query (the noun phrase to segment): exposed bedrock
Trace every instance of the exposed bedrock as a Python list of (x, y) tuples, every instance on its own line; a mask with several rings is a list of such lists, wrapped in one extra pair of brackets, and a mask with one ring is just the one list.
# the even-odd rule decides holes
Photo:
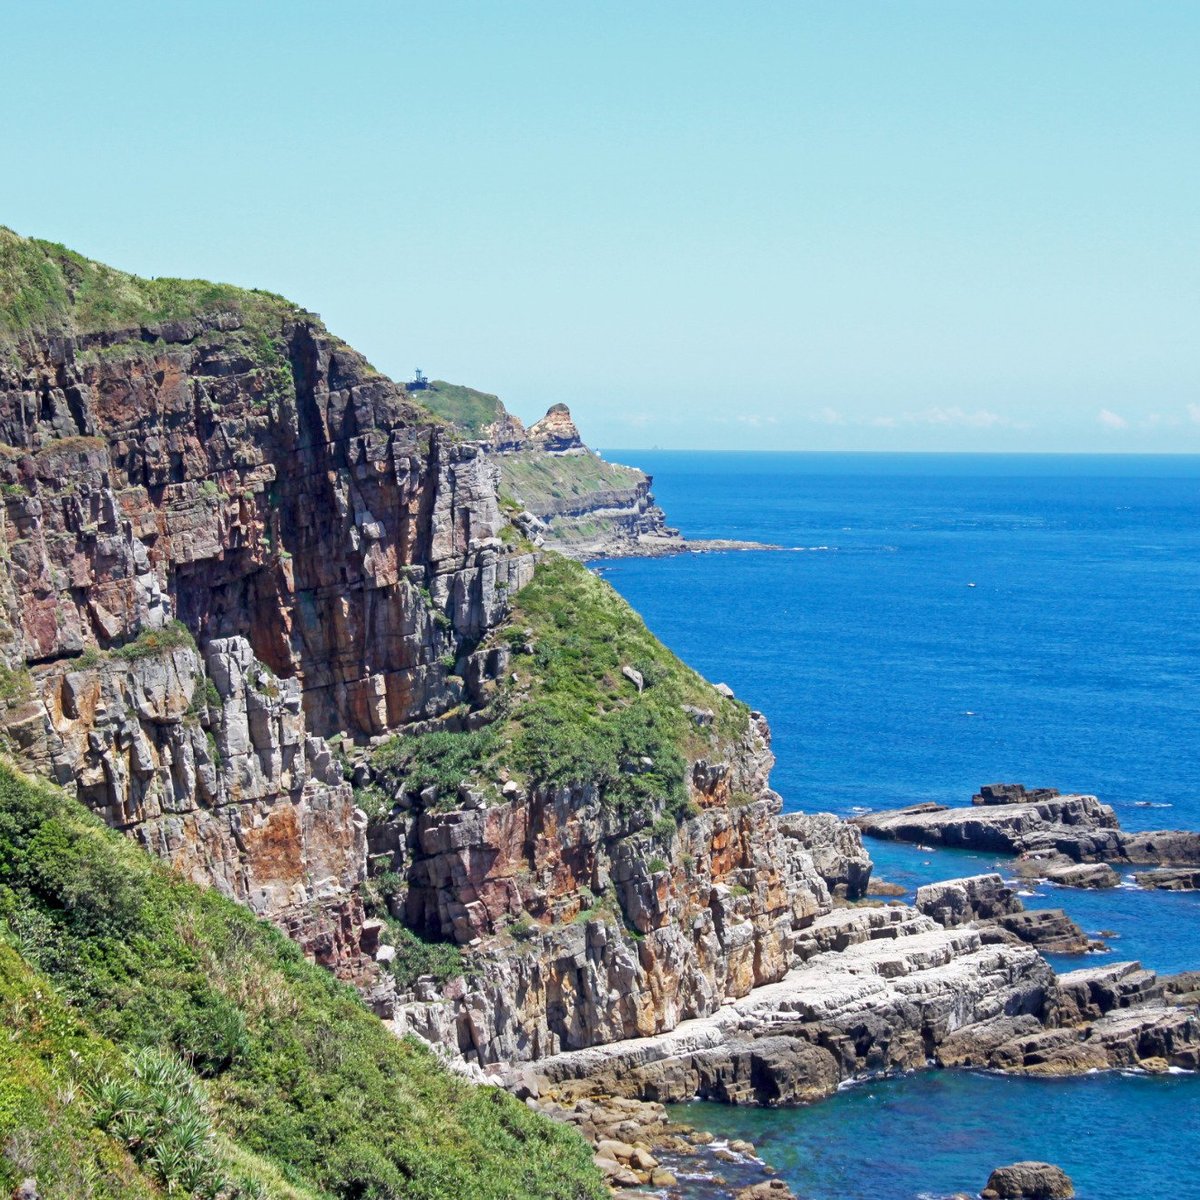
[(988, 942), (979, 929), (943, 929), (913, 910), (898, 906), (879, 910), (835, 910), (812, 923), (809, 956), (782, 979), (720, 1009), (711, 1017), (684, 1022), (670, 1033), (560, 1054), (536, 1064), (544, 1095), (583, 1086), (605, 1093), (669, 1102), (698, 1096), (727, 1102), (772, 1104), (810, 1101), (830, 1095), (842, 1081), (861, 1075), (936, 1065), (984, 1067), (1022, 1074), (1063, 1075), (1113, 1068), (1159, 1071), (1200, 1065), (1200, 1023), (1193, 994), (1175, 994), (1136, 963), (1113, 964), (1057, 977), (1032, 947)]
[(955, 928), (970, 924), (986, 931), (985, 936), (993, 940), (999, 938), (1027, 943), (1042, 952), (1064, 955), (1078, 954), (1107, 949), (1104, 943), (1090, 939), (1078, 925), (1061, 909), (1026, 911), (1022, 902), (1013, 890), (1005, 884), (999, 874), (992, 873), (926, 885), (918, 889), (915, 900), (918, 909), (947, 928)]
[(815, 1099), (834, 1092), (839, 1082), (862, 1073), (923, 1067), (941, 1042), (955, 1032), (996, 1018), (1028, 1015), (1036, 1024), (1053, 994), (1053, 972), (1030, 947), (985, 943), (976, 929), (945, 930), (911, 908), (835, 909), (815, 919), (797, 942), (797, 965), (782, 979), (661, 1036), (561, 1054), (536, 1066), (553, 1083), (586, 1077), (614, 1093), (667, 1101), (699, 1096), (733, 1102), (781, 1103)]
[[(833, 903), (823, 872), (838, 881), (852, 871), (841, 852), (859, 869), (870, 869), (855, 831), (847, 831), (837, 847), (828, 847), (820, 869), (807, 847), (780, 832), (778, 797), (765, 786), (771, 759), (760, 717), (739, 760), (725, 764), (696, 763), (691, 775), (695, 814), (668, 834), (653, 834), (603, 806), (592, 789), (538, 789), (485, 809), (428, 812), (396, 820), (371, 832), (374, 863), (388, 853), (387, 868), (408, 881), (393, 900), (411, 923), (474, 946), (468, 982), (454, 981), (441, 991), (425, 984), (394, 1012), (397, 1027), (450, 1047), (475, 1064), (531, 1061), (572, 1048), (661, 1033), (784, 977), (793, 964), (798, 934)], [(732, 806), (724, 801), (732, 791), (749, 800)]]
[(1154, 871), (1135, 873), (1134, 880), (1142, 888), (1157, 890), (1182, 891), (1192, 891), (1200, 889), (1200, 869), (1162, 869)]
[[(1028, 792), (1020, 785), (988, 785), (970, 807), (950, 807), (929, 803), (855, 817), (852, 822), (871, 837), (1023, 856), (1032, 863), (1044, 859), (1057, 868), (1066, 860), (1076, 863), (1156, 864), (1166, 866), (1200, 866), (1200, 831), (1122, 831), (1114, 810), (1091, 795), (1058, 795), (1052, 788)], [(1091, 876), (1089, 886), (1096, 886), (1100, 876)]]
[(0, 712), (4, 745), (27, 766), (76, 788), (83, 800), (192, 876), (243, 900), (296, 934), (313, 954), (353, 977), (364, 939), (372, 938), (354, 890), (365, 869), (365, 824), (322, 737), (344, 733), (359, 741), (444, 712), (469, 698), (470, 684), (454, 671), (532, 573), (533, 557), (502, 544), (496, 470), (477, 451), (430, 427), (428, 416), (309, 315), (269, 298), (253, 325), (236, 307), (179, 321), (81, 335), (32, 336), (0, 357), (0, 654), (10, 694)]

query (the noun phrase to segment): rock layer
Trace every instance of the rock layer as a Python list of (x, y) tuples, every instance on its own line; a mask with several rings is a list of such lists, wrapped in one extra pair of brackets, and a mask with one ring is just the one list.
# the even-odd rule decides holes
[(1028, 793), (1021, 785), (991, 785), (978, 795), (972, 806), (956, 808), (927, 803), (896, 810), (876, 812), (853, 818), (853, 823), (872, 837), (1023, 856), (1034, 862), (1045, 859), (1051, 862), (1156, 864), (1166, 866), (1200, 866), (1200, 833), (1191, 831), (1124, 832), (1113, 809), (1089, 795), (1060, 795), (1051, 788)]

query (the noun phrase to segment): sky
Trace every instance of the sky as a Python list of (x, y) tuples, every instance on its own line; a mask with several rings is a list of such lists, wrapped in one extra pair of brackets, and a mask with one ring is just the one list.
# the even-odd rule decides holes
[(9, 2), (3, 6), (0, 223), (142, 275), (200, 276), (278, 291), (311, 309), (391, 376), (409, 378), (413, 370), (497, 393), (527, 421), (555, 402), (569, 403), (587, 441), (599, 447), (1200, 452), (1200, 4), (1094, 0), (726, 1), (567, 0), (136, 3)]

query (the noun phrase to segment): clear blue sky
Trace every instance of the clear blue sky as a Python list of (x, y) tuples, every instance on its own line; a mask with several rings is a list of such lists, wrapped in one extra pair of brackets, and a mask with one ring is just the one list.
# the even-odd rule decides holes
[(1200, 450), (1200, 4), (953, 0), (942, 2), (553, 2), (111, 3), (42, 1), (5, 6), (0, 222), (142, 274), (203, 276), (277, 290), (315, 310), (387, 372), (406, 378), (412, 369), (497, 392), (527, 420), (558, 400), (570, 403), (590, 442), (603, 447)]

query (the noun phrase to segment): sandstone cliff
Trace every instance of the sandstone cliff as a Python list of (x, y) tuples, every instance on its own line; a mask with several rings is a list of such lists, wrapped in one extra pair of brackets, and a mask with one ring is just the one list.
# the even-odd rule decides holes
[[(1045, 1043), (1070, 1062), (1194, 1062), (1200, 1022), (1134, 969), (1096, 988), (1138, 994), (1138, 1015), (1081, 1009), (1087, 979), (1061, 985), (1021, 932), (966, 916), (947, 927), (911, 907), (844, 909), (863, 894), (872, 869), (857, 830), (823, 814), (780, 817), (765, 719), (678, 662), (606, 583), (538, 542), (596, 554), (587, 521), (638, 553), (660, 523), (645, 477), (592, 456), (561, 406), (527, 432), (494, 405), (477, 408), (477, 440), (465, 440), (306, 313), (276, 296), (190, 281), (139, 279), (0, 230), (0, 731), (4, 750), (68, 788), (107, 821), (180, 869), (278, 923), (314, 958), (360, 986), (382, 1016), (435, 1044), (462, 1070), (494, 1073), (535, 1062), (556, 1085), (608, 1068), (603, 1087), (645, 1097), (792, 1100), (823, 1094), (858, 1071), (916, 1067), (932, 1058), (1031, 1067)], [(1007, 828), (1018, 805), (976, 807), (969, 820)], [(605, 490), (617, 470), (630, 488)]]

